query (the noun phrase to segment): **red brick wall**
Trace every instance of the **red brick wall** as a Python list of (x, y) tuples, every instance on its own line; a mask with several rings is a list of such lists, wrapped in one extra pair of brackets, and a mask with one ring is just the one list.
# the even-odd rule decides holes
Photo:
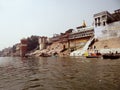
[(26, 39), (22, 39), (21, 42), (20, 53), (23, 58), (27, 52), (27, 40)]

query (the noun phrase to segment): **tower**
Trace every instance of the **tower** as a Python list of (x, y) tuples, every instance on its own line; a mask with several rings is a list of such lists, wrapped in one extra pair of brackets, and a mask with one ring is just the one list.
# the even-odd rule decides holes
[(84, 19), (82, 26), (85, 27), (86, 27), (86, 24)]
[(47, 38), (48, 37), (43, 37), (45, 36), (39, 38), (39, 49), (41, 50), (46, 48)]
[(27, 52), (27, 39), (21, 39), (20, 51), (20, 55), (21, 57), (25, 57), (25, 55)]
[(104, 37), (104, 32), (106, 31), (105, 28), (106, 24), (107, 26), (108, 18), (112, 17), (111, 16), (110, 13), (108, 11), (104, 11), (96, 14), (94, 14), (94, 26), (95, 36), (96, 38), (100, 38)]

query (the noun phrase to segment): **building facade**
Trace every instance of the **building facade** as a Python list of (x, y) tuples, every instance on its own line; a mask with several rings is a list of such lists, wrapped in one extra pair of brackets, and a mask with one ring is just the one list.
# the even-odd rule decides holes
[(42, 50), (46, 48), (47, 42), (47, 37), (43, 37), (45, 36), (39, 38), (39, 50)]
[(92, 37), (94, 36), (94, 28), (92, 27), (84, 27), (82, 28), (77, 28), (77, 31), (72, 33), (69, 35), (70, 47), (77, 49), (78, 47), (78, 49), (83, 47), (88, 40)]
[(27, 39), (21, 39), (20, 51), (20, 55), (21, 57), (25, 57), (25, 56), (27, 52)]
[(95, 37), (100, 39), (104, 39), (114, 37), (120, 37), (120, 9), (116, 10), (115, 9), (114, 13), (109, 13), (108, 11), (104, 11), (96, 14), (94, 14), (94, 25)]

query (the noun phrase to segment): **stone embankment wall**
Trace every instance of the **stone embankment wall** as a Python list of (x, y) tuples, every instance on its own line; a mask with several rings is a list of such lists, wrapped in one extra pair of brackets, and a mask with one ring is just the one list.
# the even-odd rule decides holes
[(116, 37), (118, 38), (111, 38), (103, 40), (100, 40), (94, 43), (94, 46), (96, 46), (96, 49), (101, 51), (103, 53), (108, 53), (109, 51), (113, 52), (117, 51), (120, 52), (120, 37)]
[(106, 48), (120, 48), (120, 37), (116, 38), (112, 38), (104, 40), (98, 40), (96, 43), (95, 41), (94, 47), (95, 45), (97, 49)]
[(79, 49), (81, 49), (89, 39), (89, 37), (86, 37), (86, 38), (71, 40), (68, 45), (68, 42), (61, 43), (58, 41), (55, 42), (50, 45), (47, 46), (46, 49), (40, 50), (36, 50), (36, 51), (31, 53), (31, 55), (39, 56), (41, 53), (45, 53), (51, 55), (53, 55), (55, 52), (58, 53), (59, 56), (69, 56), (70, 53), (72, 49), (76, 49), (74, 50)]
[(104, 32), (103, 30), (103, 34), (108, 34), (107, 35), (107, 38), (111, 38), (120, 37), (120, 21), (119, 21), (117, 22), (116, 22), (109, 24), (105, 27), (106, 33), (104, 33)]

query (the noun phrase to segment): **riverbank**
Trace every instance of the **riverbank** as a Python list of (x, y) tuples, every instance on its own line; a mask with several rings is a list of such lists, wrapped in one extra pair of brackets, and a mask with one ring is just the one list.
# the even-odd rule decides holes
[[(98, 40), (96, 41), (89, 47), (93, 49), (88, 50), (90, 51), (88, 52), (94, 53), (95, 50), (98, 50), (99, 52), (99, 53), (103, 54), (112, 52), (110, 53), (116, 53), (116, 50), (119, 54), (120, 52), (120, 38), (108, 38), (110, 39)], [(63, 45), (61, 43), (57, 42), (54, 43), (45, 49), (41, 50), (36, 50), (33, 52), (29, 53), (30, 56), (33, 56), (38, 57), (42, 55), (40, 54), (44, 54), (43, 53), (49, 56), (57, 55), (58, 56), (62, 57), (66, 56), (70, 56), (70, 52), (71, 53), (73, 52), (68, 48), (63, 49)], [(77, 51), (80, 50), (78, 51), (82, 50), (82, 48), (79, 48), (75, 50)]]

